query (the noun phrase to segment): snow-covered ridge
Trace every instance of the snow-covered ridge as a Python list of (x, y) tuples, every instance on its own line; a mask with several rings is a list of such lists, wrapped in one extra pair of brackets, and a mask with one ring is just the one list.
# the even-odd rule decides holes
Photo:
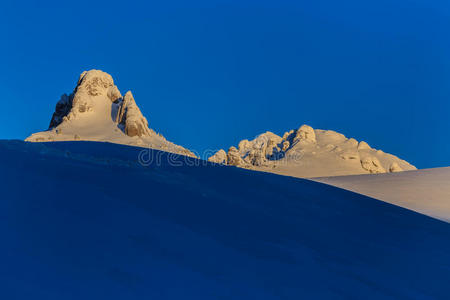
[(424, 169), (413, 171), (391, 174), (382, 174), (378, 176), (358, 175), (314, 178), (313, 180), (335, 186), (406, 208), (450, 223), (450, 184), (450, 166), (444, 168)]
[(48, 130), (33, 134), (25, 141), (36, 142), (63, 141), (83, 140), (92, 141), (101, 141), (145, 147), (191, 156), (196, 156), (190, 151), (168, 141), (161, 135), (149, 128), (147, 119), (143, 115), (135, 101), (130, 90), (123, 97), (110, 74), (98, 70), (91, 70), (82, 72), (71, 95), (63, 94), (57, 103)]
[(416, 169), (413, 165), (395, 156), (373, 148), (363, 141), (359, 142), (352, 138), (348, 138), (341, 134), (334, 131), (314, 129), (307, 125), (302, 125), (299, 129), (286, 132), (282, 137), (270, 132), (264, 133), (252, 140), (242, 140), (237, 147), (231, 146), (228, 151), (220, 150), (208, 159), (209, 161), (224, 164), (297, 177), (312, 177), (360, 174), (371, 174), (406, 171)]

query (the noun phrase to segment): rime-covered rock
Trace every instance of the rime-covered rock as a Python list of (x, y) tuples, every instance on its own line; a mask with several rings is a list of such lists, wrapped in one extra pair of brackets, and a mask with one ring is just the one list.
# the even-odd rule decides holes
[(129, 137), (140, 136), (138, 137), (149, 135), (151, 134), (148, 126), (148, 122), (146, 118), (142, 114), (140, 110), (136, 104), (133, 96), (131, 92), (132, 91), (128, 91), (123, 98), (122, 102), (118, 104), (120, 105), (118, 116), (118, 123), (123, 126), (125, 132)]
[(81, 74), (71, 95), (63, 94), (57, 103), (50, 122), (49, 130), (33, 134), (25, 140), (30, 141), (58, 141), (79, 140), (104, 141), (146, 147), (146, 146), (162, 150), (190, 156), (195, 156), (191, 151), (167, 141), (162, 135), (157, 134), (149, 128), (147, 119), (143, 115), (130, 91), (123, 97), (109, 74), (99, 70), (89, 70)]
[(399, 165), (397, 162), (392, 162), (389, 168), (389, 172), (393, 173), (396, 172), (402, 172), (403, 170)]
[(212, 156), (208, 158), (208, 161), (221, 164), (227, 164), (227, 153), (222, 149), (221, 149), (218, 151)]
[(240, 166), (244, 165), (244, 162), (240, 155), (238, 150), (234, 147), (233, 146), (229, 148), (227, 155), (227, 161), (228, 165), (236, 166)]
[(358, 146), (358, 150), (367, 150), (371, 149), (371, 148), (368, 143), (364, 142), (366, 141), (363, 141), (359, 142)]
[(416, 170), (414, 166), (394, 156), (372, 148), (365, 142), (359, 142), (353, 138), (346, 138), (343, 134), (329, 130), (314, 129), (307, 125), (303, 125), (297, 130), (291, 130), (284, 133), (282, 137), (270, 132), (263, 133), (252, 140), (243, 139), (238, 145), (238, 149), (232, 146), (227, 154), (224, 150), (220, 155), (216, 154), (209, 160), (247, 168), (297, 177), (316, 177), (361, 174), (371, 174), (402, 171), (403, 170)]
[(246, 139), (245, 139), (240, 142), (239, 141), (238, 148), (239, 152), (245, 152), (251, 149), (252, 148), (252, 144)]
[(313, 128), (307, 125), (302, 125), (297, 131), (294, 141), (302, 142), (307, 142), (316, 143), (316, 136)]
[(55, 109), (55, 111), (52, 116), (50, 123), (49, 128), (53, 128), (57, 126), (63, 122), (63, 118), (67, 116), (71, 110), (72, 108), (73, 94), (69, 95), (65, 94), (63, 94), (60, 99), (57, 103)]
[(282, 145), (282, 149), (280, 150), (285, 151), (290, 147), (290, 142), (285, 140), (286, 141), (283, 141)]
[(361, 160), (361, 165), (363, 169), (373, 174), (384, 173), (386, 173), (386, 171), (381, 164), (377, 157), (369, 156), (371, 157), (367, 157)]

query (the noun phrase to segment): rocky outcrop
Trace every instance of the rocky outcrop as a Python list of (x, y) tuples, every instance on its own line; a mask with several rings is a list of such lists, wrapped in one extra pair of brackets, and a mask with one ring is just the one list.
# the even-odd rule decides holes
[(372, 174), (385, 173), (386, 173), (386, 171), (382, 166), (379, 160), (375, 157), (367, 157), (361, 160), (361, 164), (362, 168)]
[(136, 104), (133, 96), (131, 92), (132, 91), (128, 91), (123, 98), (123, 99), (119, 104), (119, 111), (117, 117), (117, 121), (119, 125), (121, 125), (125, 133), (126, 134), (131, 137), (137, 136), (141, 137), (142, 136), (148, 135), (151, 133), (148, 127), (148, 122), (146, 118), (142, 114), (140, 110)]
[[(99, 70), (92, 70), (90, 71), (85, 71), (81, 74), (77, 85), (73, 93), (73, 100), (71, 113), (74, 114), (92, 111), (96, 101), (103, 101), (105, 97), (112, 103), (120, 98), (120, 93), (114, 83), (112, 77), (108, 74)], [(117, 92), (118, 94), (116, 99), (111, 99), (112, 95), (116, 94)]]
[(316, 143), (316, 136), (313, 128), (307, 125), (302, 125), (297, 131), (294, 140), (294, 142), (305, 142)]
[(57, 104), (50, 123), (49, 129), (55, 128), (63, 122), (76, 118), (78, 114), (92, 111), (95, 103), (107, 99), (111, 102), (115, 102), (121, 99), (121, 95), (111, 76), (104, 72), (97, 70), (91, 70), (89, 71), (84, 71), (80, 76), (74, 91), (69, 95), (63, 94)]
[[(267, 132), (258, 136), (258, 137), (251, 141), (245, 139), (239, 142), (238, 147), (239, 148), (231, 147), (227, 155), (229, 165), (248, 167), (257, 166), (255, 167), (267, 166), (271, 165), (271, 161), (277, 160), (283, 157), (287, 150), (293, 145), (297, 143), (316, 143), (314, 130), (310, 126), (304, 125), (297, 130), (294, 130), (287, 132), (281, 137), (271, 132)], [(218, 152), (207, 160), (214, 162), (222, 155)], [(229, 159), (231, 156), (231, 164)], [(238, 155), (240, 159), (237, 158)]]
[(222, 164), (227, 164), (228, 159), (227, 158), (227, 153), (222, 149), (221, 149), (218, 151), (212, 156), (208, 159), (211, 162)]
[(141, 112), (135, 101), (130, 90), (123, 97), (109, 74), (98, 70), (90, 70), (82, 73), (74, 90), (70, 95), (64, 94), (58, 102), (51, 120), (49, 128), (55, 128), (62, 123), (75, 118), (80, 114), (94, 111), (95, 105), (103, 101), (109, 102), (105, 105), (113, 105), (116, 112), (115, 121), (120, 129), (127, 135), (131, 137), (138, 136), (149, 136), (151, 132), (148, 126), (148, 122)]
[(342, 134), (329, 130), (314, 129), (307, 125), (302, 125), (299, 129), (286, 132), (282, 137), (270, 132), (263, 133), (251, 141), (246, 139), (239, 142), (238, 147), (230, 147), (228, 153), (222, 150), (209, 158), (210, 161), (252, 169), (275, 172), (286, 175), (302, 177), (334, 176), (341, 175), (362, 174), (366, 173), (373, 174), (391, 172), (397, 172), (405, 170), (415, 170), (414, 166), (394, 156), (372, 148), (364, 141), (359, 142), (353, 138), (347, 138)]
[(363, 141), (362, 141), (360, 142), (359, 142), (358, 146), (358, 150), (368, 150), (372, 148), (368, 145), (369, 144)]
[(147, 147), (190, 156), (196, 156), (191, 151), (167, 141), (162, 135), (156, 133), (149, 128), (147, 119), (143, 116), (130, 90), (123, 98), (111, 75), (99, 70), (89, 70), (81, 74), (73, 91), (70, 95), (64, 94), (57, 103), (48, 130), (31, 135), (25, 140), (34, 142), (86, 140), (95, 141), (102, 141)]
[(228, 165), (236, 166), (240, 166), (244, 165), (244, 163), (237, 149), (233, 146), (229, 148), (227, 155), (227, 161)]
[(403, 170), (399, 165), (397, 162), (393, 162), (393, 164), (392, 162), (389, 168), (389, 172), (393, 173), (396, 172), (402, 172)]
[(49, 128), (53, 128), (56, 127), (63, 122), (64, 117), (66, 117), (70, 112), (72, 108), (73, 94), (69, 95), (65, 94), (63, 94), (60, 99), (57, 103), (55, 109), (55, 111), (52, 116), (50, 123)]

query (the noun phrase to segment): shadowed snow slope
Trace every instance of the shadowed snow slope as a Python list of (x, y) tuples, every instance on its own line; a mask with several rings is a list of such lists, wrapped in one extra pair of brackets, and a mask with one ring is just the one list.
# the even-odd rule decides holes
[(1, 141), (0, 146), (0, 235), (2, 239), (0, 250), (0, 288), (3, 299), (278, 299), (447, 299), (450, 292), (450, 225), (417, 213), (348, 191), (312, 181), (201, 162), (193, 158), (154, 151), (144, 154), (149, 165), (145, 167), (138, 165), (137, 158), (143, 149), (108, 143), (83, 142), (28, 143), (17, 141)]
[(346, 189), (403, 207), (437, 218), (445, 221), (450, 222), (450, 167), (444, 168), (427, 169), (390, 174), (378, 174), (374, 176), (361, 175), (318, 178), (313, 180)]

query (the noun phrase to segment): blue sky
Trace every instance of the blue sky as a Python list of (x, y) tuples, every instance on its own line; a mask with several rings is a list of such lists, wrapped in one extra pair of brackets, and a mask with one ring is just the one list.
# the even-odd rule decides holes
[(80, 73), (84, 70), (95, 68), (111, 73), (121, 91), (132, 90), (138, 104), (148, 119), (150, 126), (175, 143), (197, 150), (225, 148), (269, 130), (279, 134), (307, 123), (315, 128), (335, 130), (406, 159), (420, 168), (450, 165), (450, 5), (448, 1), (398, 0), (362, 1), (358, 0), (288, 1), (242, 1), (161, 1), (149, 2), (75, 1), (67, 2), (25, 1), (21, 2), (3, 1), (0, 5), (0, 90), (2, 97), (0, 139), (22, 139), (30, 134), (47, 128), (55, 104), (62, 93), (71, 92)]

